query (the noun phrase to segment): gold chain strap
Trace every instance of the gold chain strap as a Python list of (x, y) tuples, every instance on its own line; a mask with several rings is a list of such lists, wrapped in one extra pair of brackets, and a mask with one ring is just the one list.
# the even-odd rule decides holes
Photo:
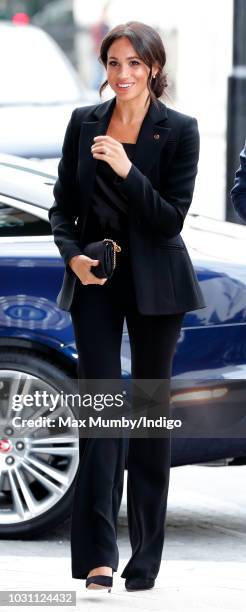
[(111, 242), (113, 246), (113, 269), (115, 269), (116, 265), (116, 252), (121, 252), (121, 248), (116, 242), (111, 239), (107, 238), (106, 238), (102, 241), (105, 242)]

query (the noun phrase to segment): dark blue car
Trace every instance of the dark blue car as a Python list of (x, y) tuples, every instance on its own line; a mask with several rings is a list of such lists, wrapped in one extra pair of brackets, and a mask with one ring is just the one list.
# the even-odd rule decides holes
[[(61, 383), (68, 388), (76, 378), (77, 357), (70, 315), (56, 306), (56, 299), (63, 276), (64, 264), (54, 243), (48, 219), (48, 211), (53, 201), (53, 185), (56, 179), (56, 171), (47, 171), (44, 165), (21, 159), (0, 156), (0, 426), (0, 537), (13, 538), (36, 535), (69, 517), (73, 489), (73, 483), (78, 464), (78, 437), (72, 427), (67, 427), (65, 432), (43, 428), (41, 432), (15, 428), (12, 423), (13, 409), (10, 398), (17, 394), (29, 394), (46, 389), (55, 392)], [(172, 439), (172, 466), (223, 460), (234, 462), (246, 457), (245, 417), (246, 341), (246, 304), (245, 227), (189, 214), (182, 234), (196, 270), (206, 302), (206, 308), (186, 314), (174, 357), (171, 390), (172, 417), (188, 421), (189, 425), (186, 436), (174, 435)], [(122, 344), (122, 377), (126, 382), (131, 376), (131, 363), (127, 329), (125, 327)], [(58, 414), (73, 415), (73, 408), (58, 406)], [(36, 406), (35, 417), (42, 417), (47, 411), (44, 406)], [(34, 415), (33, 408), (26, 406), (22, 413), (27, 417)]]

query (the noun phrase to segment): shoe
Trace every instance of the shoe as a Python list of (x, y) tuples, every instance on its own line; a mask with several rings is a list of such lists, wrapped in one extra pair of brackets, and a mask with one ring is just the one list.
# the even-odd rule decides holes
[(101, 575), (94, 575), (96, 576), (91, 576), (86, 579), (86, 588), (88, 588), (90, 584), (93, 584), (98, 585), (94, 588), (89, 590), (94, 590), (101, 589), (99, 588), (104, 589), (108, 588), (108, 592), (111, 592), (111, 589), (113, 585), (113, 576)]
[(155, 583), (155, 579), (146, 578), (127, 578), (125, 582), (125, 586), (127, 591), (141, 590), (150, 589), (154, 587)]

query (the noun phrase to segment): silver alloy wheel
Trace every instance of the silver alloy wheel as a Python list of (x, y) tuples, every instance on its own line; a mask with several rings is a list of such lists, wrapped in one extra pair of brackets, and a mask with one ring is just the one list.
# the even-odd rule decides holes
[(48, 406), (30, 407), (24, 406), (21, 411), (21, 417), (26, 419), (50, 416), (55, 419), (54, 429), (47, 427), (38, 428), (22, 427), (13, 427), (12, 417), (20, 414), (13, 409), (13, 395), (33, 395), (35, 391), (46, 391), (50, 394), (57, 395), (59, 390), (40, 378), (19, 370), (0, 369), (0, 441), (2, 445), (0, 452), (0, 525), (19, 524), (28, 520), (33, 520), (46, 512), (59, 502), (71, 485), (77, 470), (79, 457), (79, 439), (76, 429), (67, 426), (65, 434), (58, 431), (57, 420), (58, 416), (70, 417), (75, 418), (71, 407), (60, 404), (51, 414)]

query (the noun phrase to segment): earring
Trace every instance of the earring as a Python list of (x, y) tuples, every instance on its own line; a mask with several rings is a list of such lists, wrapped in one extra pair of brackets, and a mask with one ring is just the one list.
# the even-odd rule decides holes
[(154, 76), (151, 78), (155, 79), (156, 77), (156, 75), (152, 75)]

